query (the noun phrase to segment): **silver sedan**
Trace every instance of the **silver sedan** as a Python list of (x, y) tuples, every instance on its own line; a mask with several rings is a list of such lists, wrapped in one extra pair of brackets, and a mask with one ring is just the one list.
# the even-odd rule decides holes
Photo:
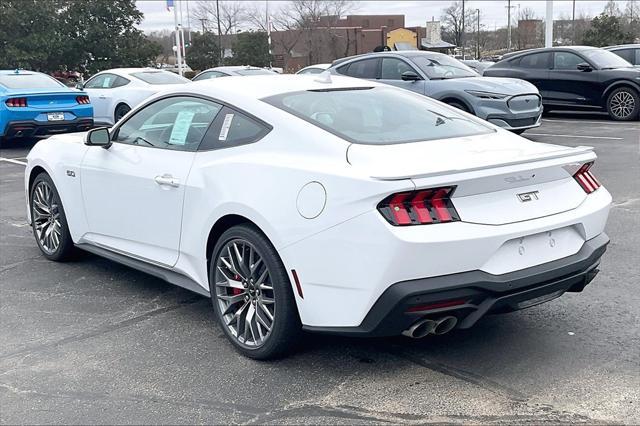
[(519, 79), (482, 77), (458, 60), (440, 53), (420, 51), (400, 51), (396, 52), (381, 52), (355, 56), (338, 60), (333, 63), (330, 72), (360, 78), (375, 80), (419, 93), (441, 101), (475, 115), (503, 128), (519, 133), (531, 128), (540, 126), (542, 111), (541, 97), (537, 88), (529, 82)]

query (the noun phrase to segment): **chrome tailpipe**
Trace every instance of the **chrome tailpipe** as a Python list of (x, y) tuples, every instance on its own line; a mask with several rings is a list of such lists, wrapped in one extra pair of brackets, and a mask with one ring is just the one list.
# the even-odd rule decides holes
[(441, 335), (449, 332), (456, 326), (458, 321), (455, 316), (446, 316), (441, 318), (433, 320), (434, 319), (423, 319), (416, 322), (408, 329), (403, 331), (402, 335), (412, 338), (417, 339), (423, 338), (430, 334)]

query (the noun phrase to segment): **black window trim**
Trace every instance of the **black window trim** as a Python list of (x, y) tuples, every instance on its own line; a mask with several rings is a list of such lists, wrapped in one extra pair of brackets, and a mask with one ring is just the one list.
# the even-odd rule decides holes
[(232, 105), (227, 102), (206, 95), (183, 92), (177, 92), (165, 95), (143, 103), (135, 108), (135, 113), (130, 116), (127, 120), (118, 123), (110, 130), (110, 138), (112, 143), (116, 143), (125, 144), (115, 140), (121, 127), (132, 118), (140, 111), (148, 106), (165, 99), (177, 97), (190, 97), (208, 101), (218, 104), (222, 106), (207, 128), (202, 139), (194, 151), (186, 151), (148, 145), (133, 145), (136, 146), (154, 149), (160, 149), (172, 152), (204, 152), (221, 149), (233, 148), (234, 146), (201, 150), (201, 146), (204, 139), (209, 132), (212, 126), (216, 121), (221, 111), (227, 107), (254, 120), (263, 126), (266, 130), (259, 139), (251, 142), (249, 144), (257, 142), (273, 130), (273, 126), (263, 120), (260, 119), (254, 115)]
[(339, 71), (337, 72), (342, 75), (349, 77), (370, 80), (369, 78), (358, 77), (354, 77), (350, 75), (346, 74), (350, 66), (356, 63), (361, 62), (368, 60), (373, 60), (377, 61), (376, 67), (375, 80), (379, 80), (381, 76), (382, 57), (377, 55), (375, 56), (369, 56), (352, 60), (343, 65), (336, 67), (336, 70), (339, 70), (343, 68), (346, 68), (345, 74)]

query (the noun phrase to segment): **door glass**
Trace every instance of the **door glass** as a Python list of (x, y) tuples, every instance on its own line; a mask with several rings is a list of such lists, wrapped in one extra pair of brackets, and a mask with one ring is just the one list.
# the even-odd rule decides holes
[(370, 79), (375, 79), (377, 76), (377, 71), (378, 59), (367, 59), (365, 60), (357, 61), (350, 64), (347, 69), (345, 73), (346, 75), (357, 78)]
[(538, 53), (536, 54), (527, 55), (521, 58), (519, 62), (519, 66), (523, 68), (536, 69), (543, 69), (548, 68), (548, 63), (549, 53)]
[(556, 52), (554, 56), (554, 69), (559, 70), (577, 70), (577, 65), (586, 61), (579, 56), (575, 54), (568, 52)]
[(182, 96), (162, 99), (143, 108), (128, 119), (116, 132), (115, 142), (144, 146), (183, 151), (196, 151), (211, 123), (223, 106), (203, 99)]
[(226, 106), (214, 122), (201, 145), (200, 150), (220, 149), (243, 145), (258, 141), (270, 131), (271, 127), (238, 111)]
[(194, 77), (194, 81), (198, 81), (203, 80), (216, 78), (225, 76), (227, 75), (216, 71), (207, 71), (209, 72), (204, 72), (195, 78)]
[(112, 74), (105, 73), (94, 77), (87, 81), (84, 86), (86, 88), (96, 89), (100, 89), (111, 88), (113, 83), (120, 77)]
[(389, 80), (402, 80), (402, 74), (407, 71), (413, 72), (417, 74), (415, 70), (408, 64), (404, 61), (394, 58), (382, 58), (382, 69), (381, 78)]

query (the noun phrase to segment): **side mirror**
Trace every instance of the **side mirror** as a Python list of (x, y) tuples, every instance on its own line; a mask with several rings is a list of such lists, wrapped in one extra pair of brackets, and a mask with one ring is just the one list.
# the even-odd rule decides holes
[(106, 127), (91, 129), (85, 136), (84, 144), (90, 146), (100, 146), (106, 149), (110, 147), (111, 143), (109, 131)]
[(418, 81), (423, 79), (419, 76), (419, 75), (412, 71), (406, 71), (401, 74), (402, 81)]
[(83, 90), (84, 88), (84, 86), (82, 82), (78, 82), (77, 84), (76, 82), (75, 88), (79, 90)]
[(588, 63), (584, 62), (583, 63), (579, 63), (577, 66), (577, 68), (579, 71), (588, 72), (592, 71), (593, 69)]

